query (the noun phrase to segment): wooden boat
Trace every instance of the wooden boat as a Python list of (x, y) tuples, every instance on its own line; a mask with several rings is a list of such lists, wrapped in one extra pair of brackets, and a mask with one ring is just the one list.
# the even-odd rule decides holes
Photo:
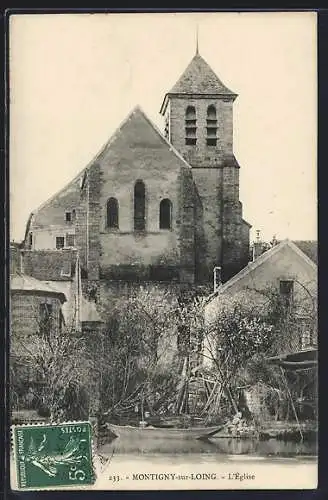
[(178, 428), (165, 427), (167, 428), (150, 426), (144, 427), (136, 427), (128, 425), (121, 426), (110, 423), (107, 423), (107, 428), (116, 436), (120, 438), (135, 439), (135, 438), (142, 439), (205, 439), (214, 435), (222, 429), (222, 426), (202, 427)]

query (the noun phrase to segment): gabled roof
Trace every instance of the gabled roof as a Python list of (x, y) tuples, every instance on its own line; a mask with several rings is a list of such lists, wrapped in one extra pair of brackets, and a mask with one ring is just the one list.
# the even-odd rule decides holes
[[(142, 109), (138, 104), (132, 110), (120, 124), (111, 136), (107, 142), (103, 145), (99, 151), (82, 171), (80, 171), (78, 175), (63, 188), (52, 196), (35, 210), (35, 214), (47, 204), (79, 180), (82, 184), (85, 180), (88, 171), (93, 164), (101, 158), (101, 157), (107, 150), (112, 144), (121, 132), (126, 124), (135, 117), (142, 116), (150, 125), (156, 132), (163, 142), (165, 142), (170, 150), (175, 154), (188, 169), (191, 169), (191, 167), (188, 163), (183, 157), (174, 147), (164, 136), (160, 130), (151, 120)], [(30, 219), (33, 215), (33, 212), (30, 216)], [(27, 235), (28, 229), (26, 233)]]
[(61, 302), (66, 302), (66, 297), (64, 293), (57, 290), (48, 284), (29, 276), (21, 273), (17, 273), (11, 276), (10, 285), (11, 291), (20, 292), (32, 292), (45, 294), (50, 295), (57, 295)]
[(88, 168), (90, 168), (94, 162), (100, 160), (101, 157), (114, 142), (119, 135), (124, 129), (125, 126), (130, 120), (142, 118), (146, 121), (159, 137), (167, 146), (170, 151), (172, 151), (175, 156), (179, 158), (183, 165), (185, 167), (189, 170), (191, 170), (191, 166), (166, 138), (164, 136), (160, 130), (151, 120), (142, 109), (139, 105), (136, 105), (115, 131), (107, 142), (96, 156), (92, 162), (90, 162)]
[(60, 190), (49, 198), (48, 200), (44, 202), (35, 210), (30, 215), (26, 227), (24, 241), (26, 240), (31, 224), (32, 219), (34, 215), (61, 194), (65, 193), (68, 189), (74, 189), (75, 185), (79, 184), (79, 190), (85, 182), (89, 169), (94, 165), (95, 162), (99, 161), (121, 132), (126, 124), (132, 119), (136, 117), (137, 118), (141, 116), (145, 119), (162, 140), (179, 160), (180, 160), (187, 169), (191, 169), (191, 167), (187, 161), (183, 157), (164, 136), (159, 129), (150, 119), (141, 108), (138, 104), (133, 109), (121, 123), (108, 140), (91, 160), (86, 167), (77, 174), (72, 181), (67, 184)]
[(233, 92), (227, 87), (223, 83), (208, 64), (199, 53), (196, 53), (184, 72), (172, 89), (166, 94), (161, 110), (162, 111), (167, 95), (182, 94), (206, 94), (213, 95), (228, 96), (233, 99), (237, 97), (237, 94)]
[(293, 240), (293, 243), (308, 256), (311, 260), (317, 264), (318, 262), (318, 242), (314, 240)]
[(252, 262), (251, 262), (238, 273), (225, 283), (219, 287), (216, 291), (209, 296), (206, 301), (208, 303), (215, 297), (225, 292), (232, 286), (241, 279), (248, 275), (253, 271), (264, 263), (286, 246), (290, 247), (293, 251), (303, 259), (312, 269), (317, 270), (317, 265), (294, 243), (288, 239), (285, 239), (278, 244), (263, 253), (257, 258)]

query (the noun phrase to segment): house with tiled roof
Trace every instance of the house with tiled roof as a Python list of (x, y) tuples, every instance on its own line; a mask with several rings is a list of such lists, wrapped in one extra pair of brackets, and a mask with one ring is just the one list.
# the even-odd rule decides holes
[(57, 345), (55, 339), (64, 336), (81, 336), (96, 332), (101, 327), (102, 322), (94, 301), (89, 301), (82, 295), (80, 265), (76, 251), (71, 249), (57, 252), (43, 250), (39, 251), (22, 250), (19, 245), (11, 245), (10, 254), (10, 335), (11, 374), (15, 379), (15, 399), (14, 408), (21, 410), (27, 404), (25, 400), (28, 388), (40, 383), (40, 371), (36, 370), (43, 363), (42, 356), (48, 362), (47, 354), (52, 345)]
[(219, 78), (197, 51), (183, 74), (165, 95), (160, 111), (165, 123), (163, 132), (157, 128), (139, 106), (131, 112), (100, 151), (67, 186), (33, 211), (27, 223), (24, 250), (28, 252), (51, 252), (63, 255), (65, 249), (73, 248), (79, 254), (83, 291), (94, 289), (100, 302), (106, 303), (110, 294), (121, 292), (123, 283), (135, 284), (150, 283), (179, 290), (187, 285), (205, 285), (211, 283), (214, 267), (221, 266), (223, 280), (228, 280), (248, 263), (250, 225), (243, 219), (241, 202), (239, 198), (239, 164), (233, 153), (233, 104), (237, 96)]
[[(45, 295), (54, 293), (63, 298), (60, 311), (62, 324), (67, 330), (82, 331), (84, 321), (95, 325), (101, 322), (100, 317), (96, 310), (95, 302), (83, 297), (81, 283), (81, 272), (78, 254), (76, 249), (48, 250), (27, 250), (11, 245), (10, 253), (11, 271), (11, 280), (10, 289), (12, 294), (22, 296), (30, 292), (35, 295), (37, 290)], [(26, 300), (27, 309), (22, 316), (23, 326), (31, 331), (35, 330), (28, 321), (24, 323), (23, 319), (28, 312), (28, 300)], [(11, 302), (11, 312), (15, 316), (17, 311), (16, 299)]]
[[(26, 349), (33, 348), (34, 341), (49, 327), (54, 334), (60, 334), (64, 327), (64, 318), (62, 308), (67, 300), (66, 295), (52, 286), (25, 274), (15, 271), (10, 277), (10, 336), (11, 340), (10, 347), (12, 364), (16, 366), (25, 365), (24, 360), (26, 356)], [(33, 366), (27, 366), (26, 369), (32, 373), (33, 371)], [(26, 380), (28, 381), (29, 377), (27, 373)]]
[(205, 308), (205, 322), (210, 327), (220, 313), (221, 306), (226, 300), (233, 299), (249, 302), (260, 310), (268, 303), (269, 292), (276, 291), (291, 305), (295, 308), (295, 313), (298, 318), (299, 336), (293, 340), (293, 350), (308, 348), (317, 344), (317, 264), (291, 240), (285, 239), (260, 255), (224, 284), (219, 284), (211, 295), (207, 297)]

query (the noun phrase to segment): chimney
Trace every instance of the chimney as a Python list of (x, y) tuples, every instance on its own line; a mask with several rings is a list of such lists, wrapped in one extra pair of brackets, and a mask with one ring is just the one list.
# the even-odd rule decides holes
[(221, 274), (221, 267), (219, 266), (215, 266), (213, 272), (214, 292), (220, 287), (222, 283)]
[(272, 248), (273, 247), (276, 246), (278, 243), (276, 236), (277, 235), (273, 235), (272, 240), (270, 243)]
[(252, 259), (253, 261), (260, 256), (263, 252), (263, 245), (260, 236), (260, 230), (256, 230), (256, 239), (253, 243), (253, 257)]

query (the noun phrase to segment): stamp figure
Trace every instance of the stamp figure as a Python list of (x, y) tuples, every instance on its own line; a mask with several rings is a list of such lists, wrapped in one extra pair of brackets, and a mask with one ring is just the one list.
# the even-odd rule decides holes
[(9, 402), (13, 442), (11, 478), (15, 490), (164, 490), (311, 489), (317, 486), (318, 452), (318, 264), (316, 172), (317, 166), (317, 12), (247, 12), (242, 11), (144, 13), (76, 11), (75, 15), (26, 15), (17, 9), (8, 16), (8, 91), (10, 196), (10, 239), (6, 256), (10, 289), (8, 298)]
[(13, 431), (14, 437), (15, 462), (18, 488), (47, 488), (64, 486), (89, 485), (94, 483), (94, 477), (92, 459), (91, 443), (92, 435), (90, 422), (78, 422), (76, 423), (66, 423), (57, 425), (33, 426), (15, 426)]

